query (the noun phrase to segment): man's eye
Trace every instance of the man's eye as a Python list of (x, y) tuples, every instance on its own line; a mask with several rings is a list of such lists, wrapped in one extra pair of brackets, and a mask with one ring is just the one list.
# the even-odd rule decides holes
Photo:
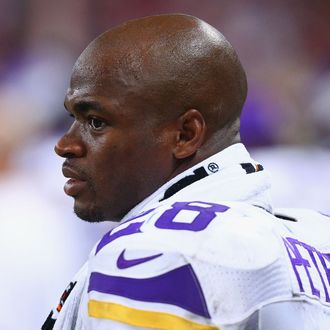
[(88, 120), (88, 122), (90, 126), (93, 130), (100, 130), (104, 128), (106, 124), (104, 121), (95, 117), (90, 117)]

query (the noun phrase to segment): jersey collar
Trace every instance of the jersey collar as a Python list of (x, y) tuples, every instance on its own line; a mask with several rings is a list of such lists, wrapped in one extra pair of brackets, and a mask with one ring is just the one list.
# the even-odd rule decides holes
[(220, 175), (225, 176), (229, 176), (247, 174), (258, 172), (263, 170), (263, 166), (254, 161), (242, 143), (237, 143), (213, 155), (185, 171), (179, 174), (163, 185), (152, 194), (133, 208), (123, 219), (122, 222), (138, 214), (147, 208), (165, 200), (180, 191), (194, 183), (207, 177), (217, 174), (217, 178)]

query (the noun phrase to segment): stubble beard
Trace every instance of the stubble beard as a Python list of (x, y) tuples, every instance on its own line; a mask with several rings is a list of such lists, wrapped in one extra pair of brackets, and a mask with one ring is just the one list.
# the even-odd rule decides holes
[(104, 215), (102, 211), (98, 208), (94, 207), (91, 207), (87, 209), (85, 209), (78, 207), (75, 204), (74, 209), (74, 213), (82, 220), (91, 223), (98, 223), (107, 220)]
[[(77, 205), (77, 204), (75, 200), (74, 207), (74, 212), (80, 219), (90, 223), (98, 223), (107, 220), (101, 207), (97, 206), (95, 202), (94, 201), (89, 205), (85, 206), (85, 207)], [(96, 200), (96, 191), (94, 186), (90, 183), (92, 181), (88, 180), (88, 188), (92, 197), (93, 195)]]

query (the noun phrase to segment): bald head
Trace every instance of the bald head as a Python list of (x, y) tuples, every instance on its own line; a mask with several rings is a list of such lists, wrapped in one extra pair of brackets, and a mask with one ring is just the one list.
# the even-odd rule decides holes
[(128, 96), (135, 99), (136, 106), (147, 111), (149, 117), (154, 115), (159, 118), (175, 117), (190, 109), (197, 109), (204, 117), (208, 130), (208, 136), (237, 122), (246, 97), (246, 77), (236, 53), (230, 44), (220, 32), (200, 19), (185, 15), (161, 15), (132, 20), (104, 33), (91, 43), (81, 55), (75, 65), (72, 83), (83, 75), (85, 81), (97, 81), (99, 85), (119, 94), (124, 98)]
[(175, 176), (221, 150), (239, 141), (239, 117), (246, 95), (246, 83), (245, 74), (234, 50), (220, 32), (199, 19), (183, 15), (162, 15), (133, 20), (106, 32), (93, 41), (84, 51), (75, 64), (70, 85), (66, 97), (65, 106), (75, 119), (67, 133), (60, 139), (55, 148), (56, 152), (66, 159), (64, 175), (81, 178), (84, 184), (77, 185), (69, 183), (66, 187), (66, 192), (75, 199), (74, 209), (78, 216), (89, 221), (112, 219), (119, 219), (133, 207)]

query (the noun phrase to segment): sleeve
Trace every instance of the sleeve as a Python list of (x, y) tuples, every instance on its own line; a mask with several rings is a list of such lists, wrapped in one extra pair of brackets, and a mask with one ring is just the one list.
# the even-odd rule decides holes
[(213, 324), (201, 286), (191, 264), (179, 253), (147, 249), (127, 249), (120, 250), (110, 250), (104, 249), (93, 262), (89, 278), (88, 293), (88, 328), (100, 330), (107, 329), (165, 329), (196, 330), (215, 330), (219, 328)]

